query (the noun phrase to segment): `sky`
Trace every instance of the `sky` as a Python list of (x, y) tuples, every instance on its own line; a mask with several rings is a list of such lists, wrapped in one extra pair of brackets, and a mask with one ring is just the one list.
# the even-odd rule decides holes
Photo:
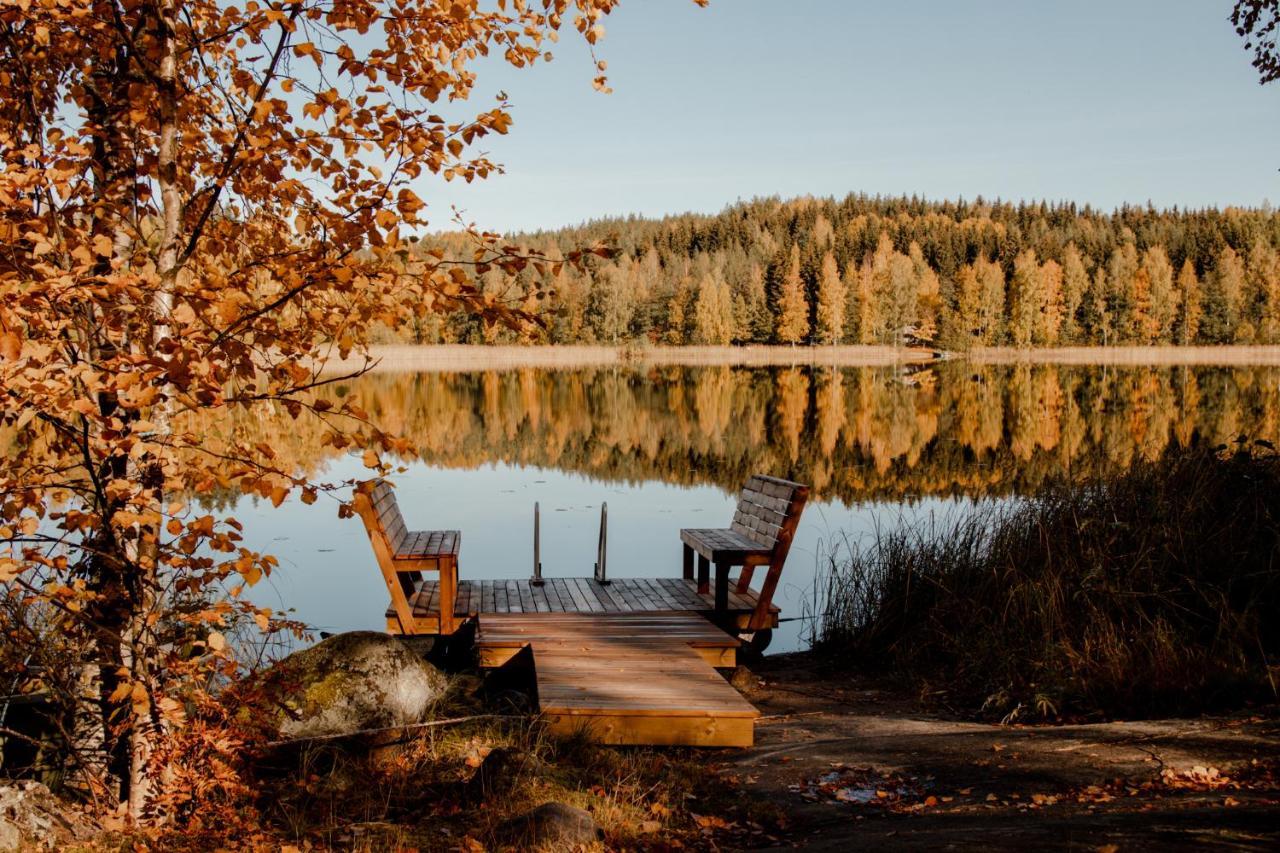
[(1067, 200), (1109, 209), (1125, 203), (1189, 207), (1249, 205), (1280, 201), (1280, 82), (1263, 88), (1228, 20), (1231, 0), (915, 0), (714, 0), (702, 10), (688, 0), (625, 0), (609, 19), (597, 54), (607, 61), (612, 95), (593, 91), (591, 58), (575, 32), (563, 34), (552, 63), (518, 70), (485, 60), (471, 106), (486, 109), (503, 90), (515, 105), (512, 132), (481, 145), (507, 172), (480, 184), (424, 183), (433, 227), (449, 228), (452, 205), (481, 227), (508, 232), (560, 227), (606, 216), (717, 212), (733, 202), (760, 196), (918, 195), (931, 199)]

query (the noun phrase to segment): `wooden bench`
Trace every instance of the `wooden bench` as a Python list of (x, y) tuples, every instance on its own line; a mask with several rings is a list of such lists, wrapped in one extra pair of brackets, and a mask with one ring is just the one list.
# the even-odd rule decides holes
[[(391, 597), (392, 609), (403, 634), (434, 633), (449, 635), (458, 627), (454, 612), (457, 590), (458, 555), (462, 533), (456, 530), (418, 531), (408, 530), (391, 485), (384, 480), (374, 480), (359, 484), (353, 497), (353, 506), (365, 525), (375, 556)], [(421, 583), (425, 570), (439, 573), (439, 614), (416, 614), (410, 602)]]
[(758, 474), (751, 477), (742, 491), (731, 526), (720, 529), (681, 529), (680, 536), (683, 546), (683, 572), (686, 579), (694, 578), (694, 553), (698, 555), (698, 592), (705, 595), (709, 590), (709, 564), (715, 564), (715, 611), (722, 614), (728, 607), (729, 569), (734, 566), (742, 567), (736, 586), (739, 593), (748, 591), (756, 566), (769, 567), (747, 630), (763, 630), (771, 624), (770, 605), (800, 517), (808, 497), (809, 487), (798, 483)]

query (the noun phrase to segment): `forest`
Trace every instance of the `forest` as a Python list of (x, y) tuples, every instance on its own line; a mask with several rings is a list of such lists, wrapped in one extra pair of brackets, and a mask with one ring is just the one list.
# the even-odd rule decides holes
[[(583, 246), (607, 246), (609, 257), (583, 269), (556, 263), (530, 265), (514, 278), (496, 269), (482, 275), (484, 289), (493, 298), (537, 315), (539, 322), (517, 330), (487, 325), (467, 311), (429, 315), (380, 337), (385, 342), (413, 343), (650, 344), (926, 344), (959, 351), (978, 346), (1280, 344), (1280, 215), (1269, 207), (1190, 210), (1124, 207), (1109, 214), (1067, 203), (946, 202), (851, 195), (845, 198), (758, 199), (736, 204), (716, 215), (604, 219), (573, 228), (509, 236), (554, 261)], [(466, 236), (444, 232), (421, 240), (417, 249), (461, 256), (468, 250)]]

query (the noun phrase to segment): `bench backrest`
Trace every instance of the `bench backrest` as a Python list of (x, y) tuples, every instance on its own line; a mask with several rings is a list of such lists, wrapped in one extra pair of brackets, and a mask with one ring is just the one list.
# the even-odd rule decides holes
[(741, 493), (732, 524), (732, 529), (758, 543), (761, 547), (773, 550), (776, 563), (784, 561), (809, 492), (807, 485), (759, 474), (750, 478)]
[[(387, 550), (392, 556), (397, 552), (399, 544), (407, 532), (407, 527), (397, 501), (393, 487), (385, 480), (381, 479), (367, 482), (358, 487), (355, 508), (360, 514), (370, 535), (380, 534), (384, 539)], [(366, 499), (367, 503), (359, 499), (361, 495)]]

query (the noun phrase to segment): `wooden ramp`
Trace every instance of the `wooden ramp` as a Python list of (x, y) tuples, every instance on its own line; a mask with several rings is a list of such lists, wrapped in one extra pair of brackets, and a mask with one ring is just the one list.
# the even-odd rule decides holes
[(738, 641), (695, 613), (653, 611), (632, 613), (483, 613), (478, 621), (476, 643), (483, 666), (494, 667), (506, 662), (528, 647), (535, 672), (539, 708), (553, 731), (564, 734), (581, 732), (598, 743), (747, 747), (753, 744), (753, 723), (759, 713), (716, 671), (715, 666), (732, 666)]

